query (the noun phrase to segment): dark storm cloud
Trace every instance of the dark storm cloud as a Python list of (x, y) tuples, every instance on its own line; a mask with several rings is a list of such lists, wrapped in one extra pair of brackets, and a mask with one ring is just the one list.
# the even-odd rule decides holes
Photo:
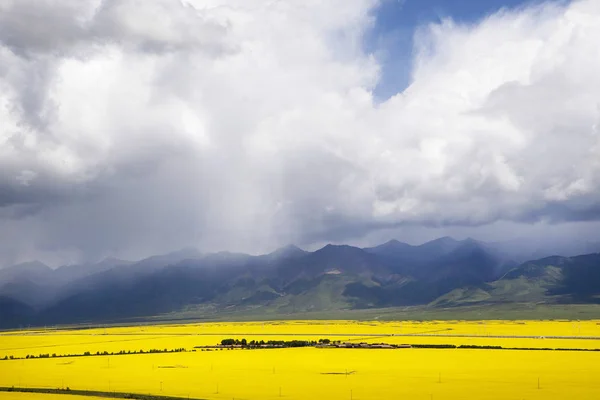
[(19, 55), (28, 55), (32, 52), (61, 51), (67, 50), (85, 35), (85, 28), (76, 19), (81, 16), (82, 7), (71, 1), (39, 1), (23, 0), (21, 1), (3, 1), (0, 5), (0, 41), (7, 47)]
[(540, 209), (535, 210), (530, 213), (523, 216), (522, 222), (536, 222), (544, 220), (552, 224), (559, 224), (565, 222), (585, 222), (600, 221), (600, 203), (595, 199), (590, 199), (589, 202), (575, 201), (568, 204), (558, 203), (551, 203)]

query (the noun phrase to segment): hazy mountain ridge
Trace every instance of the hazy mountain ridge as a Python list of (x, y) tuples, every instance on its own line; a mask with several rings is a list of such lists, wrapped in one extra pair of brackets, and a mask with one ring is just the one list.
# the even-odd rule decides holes
[(437, 306), (446, 305), (462, 305), (466, 303), (498, 303), (521, 302), (550, 303), (596, 303), (600, 304), (600, 253), (571, 257), (553, 256), (526, 262), (508, 272), (495, 281), (476, 286), (456, 289), (437, 299), (433, 304)]
[(445, 237), (417, 246), (391, 241), (379, 246), (364, 249), (345, 245), (328, 245), (314, 252), (307, 252), (294, 246), (287, 246), (269, 254), (257, 256), (227, 252), (202, 254), (192, 249), (151, 257), (134, 263), (110, 258), (97, 264), (63, 267), (54, 270), (40, 263), (31, 263), (0, 270), (0, 326), (6, 327), (27, 324), (47, 324), (111, 320), (168, 313), (190, 307), (210, 305), (214, 309), (261, 307), (275, 313), (290, 313), (301, 311), (419, 305), (428, 304), (433, 307), (512, 302), (596, 302), (600, 291), (600, 253), (571, 257), (553, 256), (517, 264), (493, 245), (470, 239), (460, 241)]

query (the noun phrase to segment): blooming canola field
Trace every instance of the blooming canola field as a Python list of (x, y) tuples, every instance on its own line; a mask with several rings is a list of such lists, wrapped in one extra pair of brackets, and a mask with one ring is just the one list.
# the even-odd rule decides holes
[[(0, 358), (10, 358), (0, 361), (0, 387), (56, 388), (163, 395), (207, 399), (338, 399), (342, 400), (403, 398), (414, 399), (563, 399), (567, 397), (582, 399), (600, 399), (600, 352), (589, 351), (488, 350), (480, 349), (364, 349), (302, 348), (239, 350), (202, 349), (194, 347), (215, 345), (225, 338), (245, 338), (249, 340), (317, 340), (321, 338), (353, 342), (408, 344), (490, 345), (517, 348), (600, 349), (600, 324), (596, 321), (452, 321), (436, 322), (279, 321), (273, 322), (179, 324), (67, 330), (44, 330), (0, 333)], [(79, 357), (57, 357), (68, 354), (129, 352), (145, 354), (104, 355)], [(180, 349), (187, 351), (174, 353), (146, 353), (153, 349)], [(55, 395), (36, 395), (30, 398), (55, 400)], [(0, 394), (0, 400), (18, 398), (12, 393)], [(49, 358), (26, 358), (48, 353)]]
[(0, 400), (96, 400), (101, 399), (100, 397), (84, 396), (73, 396), (71, 395), (67, 396), (58, 394), (30, 393), (8, 392), (0, 392)]

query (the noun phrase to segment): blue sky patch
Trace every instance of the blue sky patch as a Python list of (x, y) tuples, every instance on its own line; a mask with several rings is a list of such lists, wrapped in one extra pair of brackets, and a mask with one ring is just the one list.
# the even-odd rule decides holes
[(410, 79), (414, 31), (420, 26), (447, 18), (451, 18), (457, 22), (468, 23), (475, 22), (504, 8), (516, 8), (542, 2), (529, 0), (383, 0), (381, 4), (375, 11), (376, 24), (366, 37), (366, 46), (368, 51), (376, 54), (382, 66), (382, 77), (375, 91), (375, 95), (378, 100), (382, 101), (402, 91), (408, 86)]

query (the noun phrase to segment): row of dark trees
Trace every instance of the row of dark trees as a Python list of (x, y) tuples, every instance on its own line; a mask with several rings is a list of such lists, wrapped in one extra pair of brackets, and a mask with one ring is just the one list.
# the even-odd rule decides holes
[(98, 351), (94, 353), (87, 351), (82, 354), (57, 354), (55, 353), (51, 354), (27, 355), (23, 357), (6, 356), (1, 360), (31, 359), (42, 358), (54, 358), (73, 357), (96, 356), (126, 355), (127, 354), (139, 354), (162, 353), (167, 353), (184, 352), (187, 350), (184, 348), (168, 349), (155, 349), (134, 351), (128, 350), (129, 351), (122, 350), (118, 352)]
[(266, 341), (262, 340), (259, 341), (255, 340), (248, 341), (244, 338), (242, 339), (223, 339), (220, 344), (222, 346), (239, 346), (243, 348), (251, 348), (274, 347), (305, 347), (314, 346), (318, 344), (328, 344), (332, 342), (328, 339), (319, 339), (319, 341), (295, 340), (286, 341), (280, 340), (270, 340)]

